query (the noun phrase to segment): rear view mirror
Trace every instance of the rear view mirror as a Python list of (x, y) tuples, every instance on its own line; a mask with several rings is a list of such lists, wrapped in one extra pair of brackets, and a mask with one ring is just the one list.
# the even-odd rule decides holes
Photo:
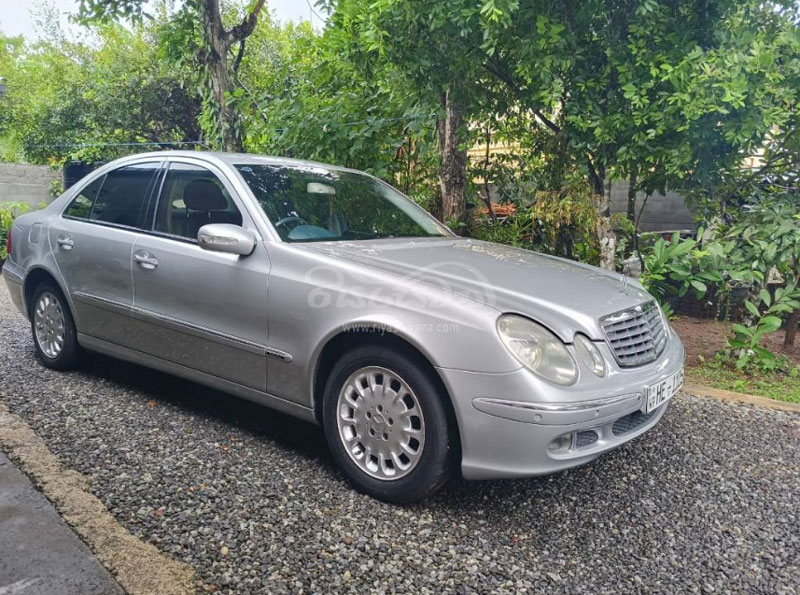
[(255, 235), (250, 231), (236, 225), (230, 224), (208, 224), (203, 226), (199, 229), (197, 239), (200, 247), (206, 250), (247, 256), (253, 252), (256, 241)]
[(334, 187), (326, 184), (315, 182), (311, 182), (307, 184), (307, 188), (306, 190), (308, 194), (314, 194), (335, 195), (336, 191)]

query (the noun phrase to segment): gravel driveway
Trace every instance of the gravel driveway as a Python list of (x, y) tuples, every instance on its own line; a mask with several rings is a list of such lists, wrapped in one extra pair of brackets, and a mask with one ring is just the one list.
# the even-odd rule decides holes
[(800, 417), (683, 395), (675, 399), (661, 423), (648, 434), (586, 466), (550, 477), (513, 481), (470, 483), (457, 480), (435, 500), (406, 509), (386, 505), (351, 491), (332, 464), (319, 429), (215, 391), (117, 361), (95, 356), (85, 371), (65, 374), (49, 371), (36, 363), (27, 322), (12, 309), (5, 287), (0, 288), (0, 400), (26, 420), (67, 465), (92, 478), (92, 490), (128, 530), (197, 568), (208, 589), (226, 593), (337, 592), (633, 592), (748, 592), (794, 593), (800, 581)]

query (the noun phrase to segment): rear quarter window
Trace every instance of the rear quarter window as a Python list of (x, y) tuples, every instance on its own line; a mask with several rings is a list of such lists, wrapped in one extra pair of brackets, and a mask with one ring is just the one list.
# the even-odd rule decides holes
[(72, 201), (65, 211), (63, 215), (73, 218), (84, 219), (88, 219), (97, 194), (103, 183), (105, 176), (101, 176), (83, 188)]

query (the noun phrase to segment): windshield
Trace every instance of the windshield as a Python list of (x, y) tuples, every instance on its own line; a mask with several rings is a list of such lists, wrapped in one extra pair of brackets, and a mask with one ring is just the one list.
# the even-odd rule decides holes
[(261, 207), (284, 241), (293, 242), (360, 240), (399, 237), (450, 237), (449, 231), (417, 205), (387, 185), (366, 175), (329, 169), (319, 166), (296, 166), (257, 164), (236, 164), (236, 168), (253, 192)]

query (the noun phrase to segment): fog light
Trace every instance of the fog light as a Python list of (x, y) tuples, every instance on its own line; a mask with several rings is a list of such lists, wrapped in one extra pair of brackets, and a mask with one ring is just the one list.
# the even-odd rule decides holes
[(565, 453), (571, 449), (574, 441), (575, 433), (573, 432), (565, 434), (559, 436), (552, 441), (549, 446), (549, 451), (554, 454), (561, 454)]

